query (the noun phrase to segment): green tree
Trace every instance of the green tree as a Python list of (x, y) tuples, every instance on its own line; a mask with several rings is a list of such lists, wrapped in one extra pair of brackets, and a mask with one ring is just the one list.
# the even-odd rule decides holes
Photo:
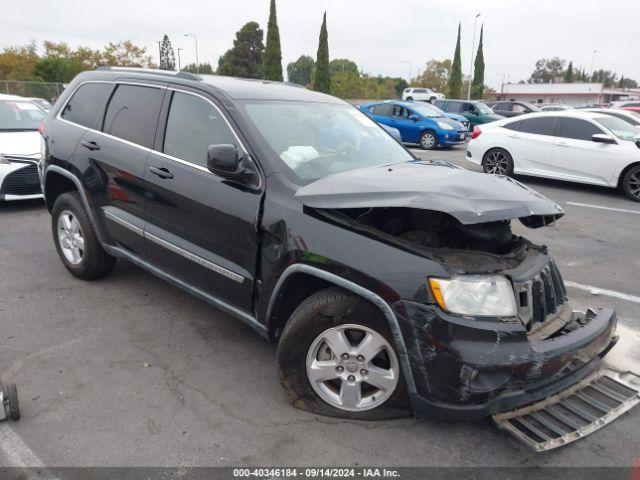
[(191, 73), (210, 74), (214, 73), (213, 69), (210, 63), (199, 63), (199, 69), (197, 68), (195, 63), (191, 63), (184, 66), (181, 71)]
[(263, 56), (264, 52), (263, 35), (263, 30), (259, 27), (258, 23), (252, 21), (247, 23), (236, 33), (236, 37), (234, 41), (234, 46), (219, 58), (217, 73), (223, 75), (247, 78), (263, 78)]
[(331, 90), (331, 79), (329, 65), (329, 58), (328, 35), (326, 21), (326, 11), (323, 16), (323, 20), (320, 33), (317, 54), (316, 65), (313, 76), (313, 89), (320, 92), (329, 93)]
[(572, 61), (570, 61), (566, 71), (565, 70), (563, 79), (564, 83), (573, 83), (574, 81), (574, 74)]
[(82, 63), (76, 58), (72, 56), (67, 57), (53, 56), (49, 55), (38, 59), (35, 68), (35, 75), (46, 82), (54, 82), (65, 83), (69, 82), (79, 73), (84, 70)]
[(447, 84), (451, 74), (452, 64), (451, 60), (447, 59), (440, 61), (433, 59), (426, 63), (425, 68), (421, 75), (412, 83), (417, 86), (429, 88), (439, 92), (444, 92), (447, 88)]
[(315, 62), (312, 57), (306, 55), (302, 55), (295, 61), (288, 64), (287, 69), (288, 81), (291, 82), (302, 85), (307, 85), (311, 83), (312, 75), (315, 66)]
[(277, 23), (275, 0), (271, 0), (270, 7), (270, 11), (268, 24), (266, 46), (264, 54), (264, 62), (263, 66), (264, 74), (264, 78), (268, 80), (283, 81), (282, 64), (282, 59), (280, 42), (279, 29)]
[(461, 55), (460, 51), (461, 47), (461, 25), (459, 22), (456, 46), (450, 75), (447, 87), (447, 93), (450, 98), (460, 98), (462, 91), (462, 82), (461, 59)]
[(563, 77), (566, 61), (561, 59), (558, 57), (554, 57), (550, 59), (539, 59), (535, 64), (535, 68), (530, 77), (529, 82), (532, 83), (552, 83), (560, 81)]
[(165, 34), (162, 41), (160, 48), (160, 56), (159, 69), (164, 70), (174, 71), (176, 69), (176, 65), (174, 51), (172, 47), (171, 43), (167, 35)]
[(333, 77), (336, 73), (341, 72), (349, 72), (358, 75), (359, 73), (358, 67), (356, 63), (351, 60), (347, 59), (334, 59), (329, 62), (329, 66), (330, 74)]
[(484, 92), (484, 75), (485, 65), (483, 53), (483, 26), (482, 24), (479, 43), (474, 64), (474, 73), (471, 88), (471, 94), (473, 99), (482, 99)]
[(35, 73), (35, 69), (38, 59), (36, 43), (32, 43), (24, 46), (6, 47), (0, 55), (0, 79), (13, 80), (34, 80)]

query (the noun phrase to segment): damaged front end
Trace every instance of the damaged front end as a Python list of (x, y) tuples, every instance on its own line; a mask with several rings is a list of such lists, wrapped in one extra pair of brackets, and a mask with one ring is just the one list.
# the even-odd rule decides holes
[[(449, 275), (432, 278), (428, 271), (413, 297), (398, 299), (392, 306), (399, 321), (408, 352), (417, 390), (412, 399), (414, 413), (453, 419), (482, 418), (540, 400), (569, 387), (597, 369), (601, 359), (615, 343), (616, 314), (609, 310), (572, 312), (560, 272), (546, 249), (512, 233), (511, 221), (516, 218), (531, 229), (548, 224), (563, 215), (562, 209), (544, 197), (514, 181), (485, 175), (481, 177), (446, 165), (432, 166), (433, 175), (423, 176), (419, 166), (410, 164), (361, 172), (358, 177), (345, 182), (342, 174), (324, 179), (325, 186), (312, 184), (297, 192), (308, 214), (437, 262)], [(389, 266), (401, 274), (401, 266)]]

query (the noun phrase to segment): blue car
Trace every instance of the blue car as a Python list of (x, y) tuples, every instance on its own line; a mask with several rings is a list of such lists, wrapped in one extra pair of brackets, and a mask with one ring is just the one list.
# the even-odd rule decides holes
[(439, 146), (448, 147), (465, 143), (468, 131), (461, 123), (436, 112), (421, 103), (401, 101), (385, 101), (364, 104), (360, 106), (360, 110), (379, 123), (395, 128), (400, 131), (403, 143), (418, 143), (423, 149), (434, 149)]

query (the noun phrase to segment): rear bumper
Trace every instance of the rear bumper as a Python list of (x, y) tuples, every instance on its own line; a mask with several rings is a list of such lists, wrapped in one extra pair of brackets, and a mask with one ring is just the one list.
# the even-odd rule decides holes
[(566, 389), (600, 367), (601, 359), (617, 342), (615, 313), (609, 309), (583, 314), (574, 312), (571, 324), (575, 326), (575, 330), (537, 342), (530, 342), (526, 336), (512, 332), (501, 332), (493, 336), (487, 332), (474, 334), (472, 330), (450, 321), (445, 315), (426, 305), (408, 307), (407, 302), (403, 302), (405, 308), (401, 309), (412, 318), (403, 318), (403, 329), (410, 326), (416, 338), (410, 339), (410, 359), (417, 390), (410, 396), (415, 415), (454, 420), (470, 420), (482, 418), (532, 403)]

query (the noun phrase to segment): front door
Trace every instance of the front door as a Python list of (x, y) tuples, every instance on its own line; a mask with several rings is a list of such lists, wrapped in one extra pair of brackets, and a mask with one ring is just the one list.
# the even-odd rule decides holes
[(210, 295), (249, 313), (252, 309), (252, 297), (258, 247), (258, 218), (262, 195), (259, 185), (239, 185), (215, 175), (207, 169), (207, 147), (216, 144), (235, 144), (241, 155), (248, 155), (219, 108), (212, 100), (194, 92), (169, 90), (158, 131), (163, 133), (156, 141), (155, 150), (150, 153), (144, 177), (148, 188), (145, 235), (148, 256), (151, 262), (166, 272)]

